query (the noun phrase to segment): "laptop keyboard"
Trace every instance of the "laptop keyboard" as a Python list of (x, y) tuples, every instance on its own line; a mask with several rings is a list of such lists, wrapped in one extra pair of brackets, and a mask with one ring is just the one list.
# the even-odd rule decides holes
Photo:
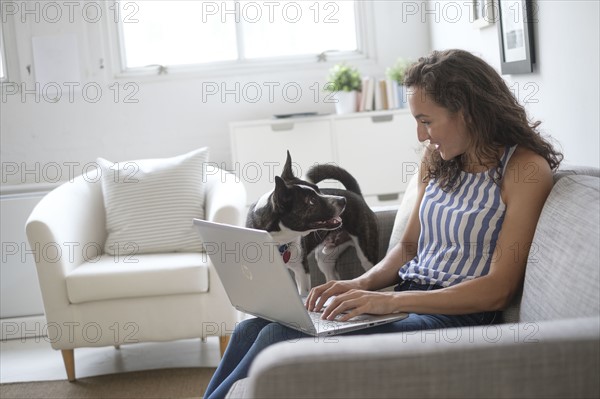
[[(326, 323), (335, 327), (335, 325), (346, 326), (349, 324), (363, 323), (364, 321), (369, 319), (369, 317), (365, 315), (356, 316), (351, 319), (347, 321), (338, 321), (345, 313), (338, 315), (335, 319), (331, 321), (329, 320), (325, 320), (321, 319), (322, 311), (318, 312), (314, 312), (308, 311), (308, 313), (313, 323), (313, 324)], [(306, 297), (303, 297), (303, 303), (306, 304)], [(333, 297), (326, 302), (326, 304), (334, 298)]]
[(329, 320), (325, 320), (321, 319), (322, 312), (308, 312), (309, 315), (313, 323), (331, 323), (335, 324), (344, 325), (356, 323), (361, 323), (369, 317), (363, 316), (357, 316), (347, 321), (338, 321), (343, 315), (337, 315), (334, 321)]

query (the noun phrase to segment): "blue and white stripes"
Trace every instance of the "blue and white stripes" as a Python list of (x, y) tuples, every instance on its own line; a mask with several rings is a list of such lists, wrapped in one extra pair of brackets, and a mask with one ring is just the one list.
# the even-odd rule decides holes
[[(460, 186), (453, 191), (445, 193), (433, 179), (428, 183), (420, 209), (420, 217), (421, 231), (419, 239), (417, 256), (400, 269), (399, 274), (403, 280), (415, 281), (427, 285), (434, 284), (444, 286), (454, 285), (462, 281), (484, 275), (488, 273), (505, 213), (505, 205), (502, 200), (500, 186), (490, 175), (489, 171), (473, 174), (462, 172)], [(516, 147), (508, 147), (501, 159), (504, 170)]]

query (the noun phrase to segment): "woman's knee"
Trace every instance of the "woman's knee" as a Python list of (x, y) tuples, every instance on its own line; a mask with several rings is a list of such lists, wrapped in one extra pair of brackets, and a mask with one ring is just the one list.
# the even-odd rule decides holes
[(265, 347), (275, 343), (287, 341), (294, 342), (303, 337), (307, 336), (299, 331), (286, 327), (278, 323), (270, 322), (260, 318), (252, 318), (240, 322), (236, 327), (232, 336), (232, 341), (241, 344), (245, 343), (250, 344), (257, 343), (258, 346)]
[(272, 323), (268, 321), (261, 318), (255, 317), (251, 317), (253, 318), (246, 319), (236, 324), (236, 326), (235, 330), (243, 330), (256, 329), (260, 330), (261, 329), (265, 326)]
[(270, 322), (260, 318), (250, 318), (252, 319), (247, 319), (237, 324), (232, 336), (232, 340), (254, 342), (264, 327), (271, 323)]
[(307, 336), (299, 331), (284, 326), (278, 323), (268, 323), (261, 331), (256, 340), (264, 344), (268, 345), (276, 343), (281, 342), (287, 341), (294, 342), (301, 338)]

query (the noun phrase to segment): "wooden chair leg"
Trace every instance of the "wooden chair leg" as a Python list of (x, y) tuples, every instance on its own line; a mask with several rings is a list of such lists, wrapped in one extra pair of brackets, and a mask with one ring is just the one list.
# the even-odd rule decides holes
[(228, 345), (230, 340), (230, 336), (228, 335), (224, 336), (220, 336), (219, 338), (220, 342), (220, 352), (222, 358)]
[(68, 380), (69, 382), (73, 382), (76, 380), (75, 375), (75, 368), (74, 351), (75, 350), (72, 349), (68, 350), (61, 350), (62, 355), (67, 375)]

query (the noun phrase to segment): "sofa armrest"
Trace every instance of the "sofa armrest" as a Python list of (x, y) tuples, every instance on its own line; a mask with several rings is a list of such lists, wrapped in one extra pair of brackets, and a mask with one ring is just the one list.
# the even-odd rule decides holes
[(241, 226), (245, 224), (246, 209), (246, 191), (244, 186), (235, 175), (216, 167), (213, 167), (205, 173), (205, 216), (206, 220), (222, 223)]
[(387, 206), (385, 207), (378, 207), (373, 209), (377, 219), (378, 223), (379, 230), (380, 250), (380, 258), (383, 258), (386, 252), (393, 232), (393, 228), (396, 217), (398, 210), (398, 206)]
[(464, 328), (362, 336), (306, 339), (278, 344), (264, 350), (255, 360), (245, 383), (247, 397), (273, 398), (294, 397), (329, 398), (334, 397), (387, 397), (391, 398), (440, 397), (598, 397), (600, 390), (597, 376), (600, 371), (600, 317)]

